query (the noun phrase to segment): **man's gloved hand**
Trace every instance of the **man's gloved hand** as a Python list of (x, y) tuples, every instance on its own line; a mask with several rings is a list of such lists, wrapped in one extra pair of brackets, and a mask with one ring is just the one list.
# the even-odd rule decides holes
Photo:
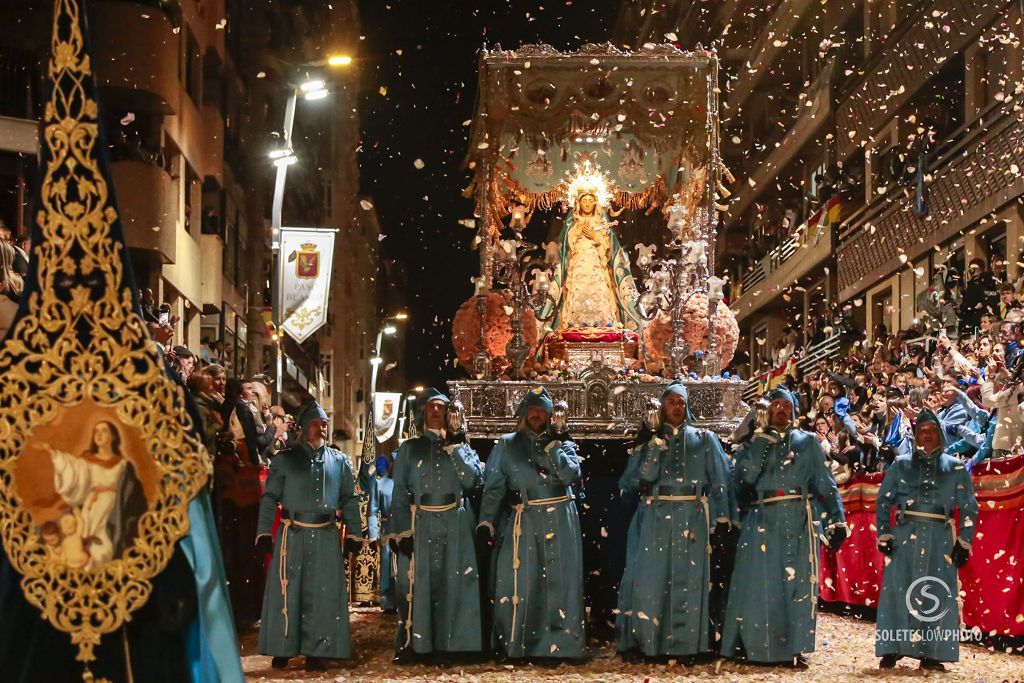
[(255, 544), (257, 556), (262, 556), (273, 552), (273, 538), (268, 535), (263, 535), (258, 537)]
[(641, 422), (637, 435), (633, 443), (634, 448), (642, 446), (652, 440), (657, 433), (649, 427), (646, 420)]
[(463, 430), (456, 432), (448, 432), (446, 435), (446, 444), (453, 445), (463, 443), (468, 443), (467, 433)]
[(483, 551), (488, 551), (492, 548), (494, 543), (493, 534), (490, 527), (486, 525), (479, 525), (476, 529), (476, 533), (477, 547)]
[(351, 537), (345, 537), (343, 544), (344, 555), (356, 555), (362, 550), (362, 540)]
[(952, 562), (957, 568), (961, 568), (969, 561), (970, 549), (966, 547), (958, 540), (954, 545), (950, 554)]
[(878, 550), (883, 554), (891, 557), (894, 551), (894, 539), (891, 535), (887, 535), (878, 539), (877, 546)]
[(845, 540), (849, 535), (849, 531), (845, 525), (840, 526), (838, 525), (832, 527), (825, 532), (825, 543), (829, 550), (835, 552), (839, 550)]
[(402, 538), (398, 542), (398, 551), (402, 554), (411, 557), (414, 550), (414, 540), (412, 536)]
[(567, 428), (565, 428), (561, 431), (556, 431), (557, 428), (553, 425), (549, 425), (547, 434), (548, 434), (550, 440), (558, 441), (563, 443), (571, 440), (571, 436)]
[(388, 546), (395, 555), (399, 554), (400, 550), (399, 545), (397, 540), (393, 538), (388, 540)]

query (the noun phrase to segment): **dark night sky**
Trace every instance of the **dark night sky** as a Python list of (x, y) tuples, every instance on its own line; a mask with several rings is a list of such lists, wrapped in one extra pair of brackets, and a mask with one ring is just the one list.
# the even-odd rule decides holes
[(473, 217), (473, 202), (460, 196), (471, 176), (462, 169), (469, 129), (475, 99), (478, 53), (482, 45), (514, 48), (526, 43), (546, 42), (564, 50), (609, 39), (619, 3), (609, 0), (497, 1), (367, 0), (361, 2), (362, 24), (363, 94), (361, 101), (363, 136), (360, 160), (362, 191), (372, 196), (381, 222), (383, 257), (402, 261), (408, 277), (408, 305), (412, 318), (406, 323), (406, 376), (410, 384), (442, 385), (444, 380), (463, 373), (452, 365), (454, 354), (450, 341), (450, 321), (456, 310), (472, 293), (470, 278), (478, 273), (478, 255), (469, 247), (475, 232), (458, 224), (460, 219)]

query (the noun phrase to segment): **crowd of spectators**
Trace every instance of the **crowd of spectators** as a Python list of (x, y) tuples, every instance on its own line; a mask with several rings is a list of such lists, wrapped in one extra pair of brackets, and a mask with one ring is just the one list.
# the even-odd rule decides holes
[[(1009, 282), (1004, 268), (988, 269), (984, 261), (976, 258), (969, 263), (967, 281), (962, 283), (941, 268), (931, 287), (918, 300), (918, 310), (924, 311), (913, 327), (894, 334), (879, 325), (870, 337), (853, 329), (833, 330), (844, 337), (838, 353), (812, 364), (804, 363), (804, 372), (788, 375), (784, 381), (800, 395), (802, 427), (816, 434), (840, 484), (855, 473), (885, 470), (896, 456), (911, 453), (913, 420), (925, 407), (935, 412), (941, 423), (945, 451), (962, 459), (970, 470), (987, 459), (1003, 458), (1024, 452), (1024, 312), (1018, 295), (1020, 282)], [(796, 336), (790, 333), (781, 340), (772, 362), (800, 358), (806, 351), (796, 347)]]
[(186, 388), (196, 410), (194, 418), (206, 448), (213, 458), (214, 472), (212, 498), (236, 622), (243, 629), (258, 622), (262, 596), (264, 559), (255, 552), (252, 541), (256, 536), (259, 503), (267, 467), (276, 453), (295, 444), (298, 434), (295, 420), (284, 407), (273, 403), (269, 378), (262, 375), (246, 378), (232, 377), (217, 355), (218, 344), (204, 339), (198, 352), (173, 342), (177, 320), (166, 303), (157, 305), (152, 291), (144, 288), (139, 297), (142, 316), (174, 375)]

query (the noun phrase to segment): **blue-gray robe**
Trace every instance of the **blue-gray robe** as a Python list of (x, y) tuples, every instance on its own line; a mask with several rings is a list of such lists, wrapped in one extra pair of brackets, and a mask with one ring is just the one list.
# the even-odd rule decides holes
[[(959, 660), (958, 633), (960, 623), (959, 606), (956, 599), (959, 588), (957, 569), (951, 562), (954, 528), (948, 520), (959, 507), (959, 542), (969, 549), (974, 537), (978, 506), (970, 476), (962, 462), (938, 451), (926, 456), (918, 450), (913, 456), (898, 457), (887, 471), (877, 497), (876, 526), (879, 539), (893, 540), (894, 552), (886, 562), (877, 613), (876, 634), (876, 656), (892, 654), (950, 662)], [(896, 524), (890, 522), (894, 508), (897, 512)], [(908, 608), (908, 598), (915, 614)]]
[[(640, 505), (630, 524), (627, 543), (627, 561), (619, 596), (619, 613), (616, 619), (616, 647), (621, 653), (637, 647), (646, 656), (668, 655), (685, 656), (709, 651), (714, 640), (710, 635), (710, 531), (717, 521), (730, 522), (729, 487), (730, 465), (717, 438), (710, 432), (688, 426), (678, 430), (666, 425), (654, 439), (637, 448), (629, 460), (619, 485), (624, 494), (640, 495)], [(672, 500), (680, 497), (694, 500)]]
[(571, 486), (579, 480), (581, 471), (575, 444), (550, 440), (526, 430), (501, 436), (488, 458), (480, 520), (497, 534), (496, 560), (493, 565), (494, 645), (513, 658), (579, 658), (585, 655), (582, 542), (579, 518)]
[[(389, 536), (394, 482), (389, 476), (379, 476), (374, 478), (370, 485), (367, 520), (370, 540), (380, 540)], [(385, 610), (396, 609), (394, 577), (393, 555), (388, 544), (384, 541), (379, 548), (379, 598), (381, 608)]]
[[(474, 541), (474, 513), (464, 495), (482, 484), (482, 465), (476, 452), (467, 444), (446, 447), (435, 432), (429, 431), (424, 435), (405, 441), (398, 450), (393, 469), (394, 484), (390, 538), (400, 539), (411, 536), (414, 540), (413, 563), (404, 553), (397, 556), (396, 592), (399, 619), (396, 648), (408, 647), (418, 653), (480, 651), (482, 646), (479, 578)], [(409, 573), (412, 562), (415, 566), (411, 583)], [(456, 502), (434, 504), (449, 500)]]
[[(724, 621), (721, 653), (725, 656), (738, 656), (743, 648), (749, 660), (757, 662), (786, 662), (801, 654), (815, 651), (815, 636), (819, 546), (818, 536), (823, 526), (845, 523), (840, 495), (817, 439), (813, 434), (792, 428), (783, 435), (774, 432), (758, 433), (736, 452), (733, 480), (737, 496), (742, 503), (744, 484), (757, 492), (756, 499), (741, 514), (741, 527)], [(783, 495), (798, 497), (779, 501), (769, 500)]]
[[(271, 535), (278, 505), (285, 511), (299, 515), (298, 523), (283, 523), (278, 530), (266, 586), (259, 635), (259, 651), (264, 655), (290, 657), (300, 655), (342, 659), (351, 657), (346, 571), (338, 526), (334, 521), (335, 512), (339, 509), (352, 537), (361, 530), (358, 500), (354, 490), (354, 478), (348, 456), (327, 446), (317, 453), (305, 443), (278, 453), (272, 461), (259, 510), (258, 535)], [(302, 525), (317, 516), (330, 516), (330, 522), (312, 527)], [(280, 560), (286, 550), (286, 560)]]

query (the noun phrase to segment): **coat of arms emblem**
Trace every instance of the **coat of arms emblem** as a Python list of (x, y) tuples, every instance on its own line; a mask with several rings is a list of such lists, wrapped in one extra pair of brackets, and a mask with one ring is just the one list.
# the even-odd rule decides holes
[(314, 279), (319, 275), (320, 263), (320, 253), (315, 243), (303, 243), (297, 253), (296, 268), (296, 277), (303, 279)]

